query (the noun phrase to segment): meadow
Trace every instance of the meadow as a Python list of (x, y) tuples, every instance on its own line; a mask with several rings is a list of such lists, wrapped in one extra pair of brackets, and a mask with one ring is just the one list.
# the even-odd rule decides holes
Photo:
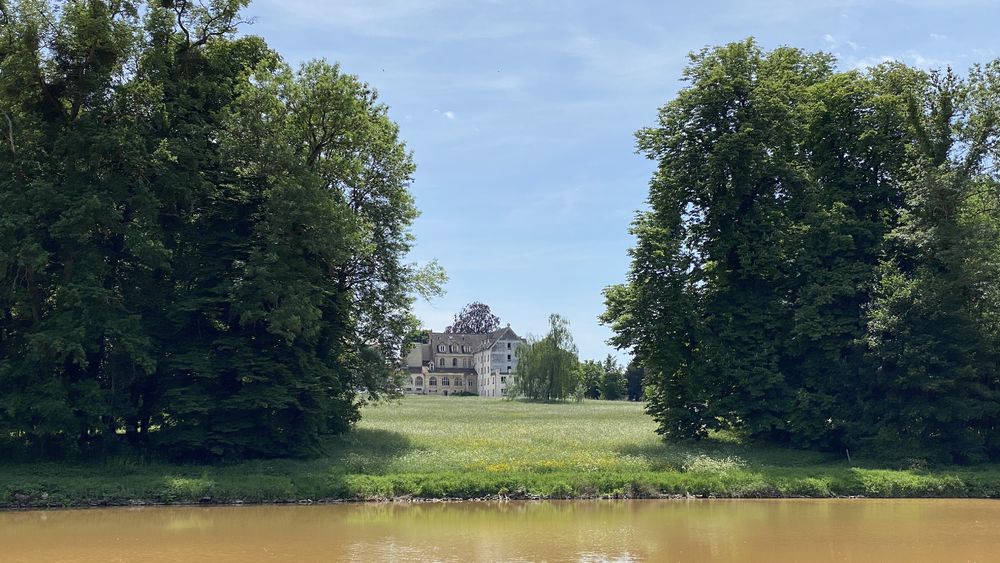
[(181, 465), (117, 458), (88, 463), (20, 463), (0, 461), (0, 506), (79, 506), (157, 503), (299, 502), (341, 500), (378, 500), (424, 498), (626, 498), (674, 496), (721, 497), (1000, 497), (1000, 464), (960, 467), (892, 467), (857, 458), (746, 443), (724, 435), (697, 443), (665, 443), (654, 431), (654, 424), (637, 403), (597, 401), (545, 404), (466, 397), (408, 397), (396, 402), (365, 407), (362, 420), (353, 432), (327, 440), (324, 455), (311, 459), (260, 460), (210, 465)]

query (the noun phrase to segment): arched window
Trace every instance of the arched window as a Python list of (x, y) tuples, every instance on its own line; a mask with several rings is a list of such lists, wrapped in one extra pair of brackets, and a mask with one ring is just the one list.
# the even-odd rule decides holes
[(442, 385), (445, 386), (449, 386), (450, 384), (449, 378), (446, 376), (445, 375), (442, 379)]
[(437, 379), (435, 376), (431, 376), (429, 379), (429, 386), (437, 386)]
[(422, 387), (424, 382), (423, 377), (421, 376), (417, 376), (414, 381), (414, 385), (418, 387)]
[(452, 358), (452, 366), (457, 368), (458, 362), (457, 358)]
[(443, 358), (441, 358), (439, 362), (441, 367), (445, 366), (445, 359)]

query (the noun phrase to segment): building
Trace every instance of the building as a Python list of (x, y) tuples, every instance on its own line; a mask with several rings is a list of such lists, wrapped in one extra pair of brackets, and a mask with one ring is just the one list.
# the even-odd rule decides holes
[(517, 348), (525, 342), (508, 325), (489, 334), (459, 334), (430, 332), (427, 343), (419, 343), (409, 350), (406, 358), (409, 380), (403, 389), (406, 394), (424, 394), (451, 395), (462, 392), (494, 397), (505, 396), (510, 378), (517, 371)]

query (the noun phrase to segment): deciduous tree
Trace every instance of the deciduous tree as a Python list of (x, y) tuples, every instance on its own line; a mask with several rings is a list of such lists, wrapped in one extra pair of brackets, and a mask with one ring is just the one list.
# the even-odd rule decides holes
[(512, 389), (507, 394), (513, 397), (521, 396), (534, 400), (552, 401), (565, 399), (573, 395), (579, 386), (581, 376), (576, 348), (569, 330), (569, 323), (559, 315), (554, 314), (550, 316), (550, 329), (547, 335), (539, 340), (531, 340), (527, 343), (518, 347), (518, 366)]
[(447, 327), (445, 332), (449, 333), (468, 334), (488, 334), (493, 332), (499, 328), (500, 324), (500, 318), (493, 314), (489, 306), (480, 302), (474, 302), (467, 305), (458, 313), (454, 317), (453, 325)]

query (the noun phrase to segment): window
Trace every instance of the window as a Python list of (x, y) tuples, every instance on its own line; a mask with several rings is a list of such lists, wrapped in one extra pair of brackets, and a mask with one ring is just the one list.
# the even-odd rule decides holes
[(458, 363), (458, 359), (456, 358), (452, 358), (452, 367), (457, 367)]
[(501, 379), (501, 383), (506, 383), (506, 379), (508, 379), (504, 376), (502, 376)]
[(445, 366), (445, 360), (446, 359), (442, 358), (439, 361), (441, 367)]
[(500, 390), (502, 395), (506, 395), (507, 390), (508, 389), (504, 388)]
[(442, 384), (443, 386), (447, 386), (450, 385), (450, 382), (448, 377), (446, 376), (442, 378)]
[(437, 386), (437, 378), (433, 376), (432, 375), (429, 379), (428, 385), (431, 386)]
[(423, 377), (418, 375), (415, 379), (414, 384), (417, 387), (422, 387), (424, 383)]
[(511, 348), (511, 344), (509, 341), (507, 344), (507, 349), (510, 350)]
[(439, 352), (443, 352), (445, 351), (445, 347), (443, 344), (439, 344), (437, 347), (437, 351)]
[(449, 352), (454, 353), (455, 351), (455, 346), (453, 345), (449, 345)]
[(462, 352), (465, 353), (469, 353), (470, 351), (470, 347), (465, 345), (463, 345), (462, 348)]
[(509, 353), (507, 356), (507, 361), (510, 362), (511, 360), (511, 356)]

